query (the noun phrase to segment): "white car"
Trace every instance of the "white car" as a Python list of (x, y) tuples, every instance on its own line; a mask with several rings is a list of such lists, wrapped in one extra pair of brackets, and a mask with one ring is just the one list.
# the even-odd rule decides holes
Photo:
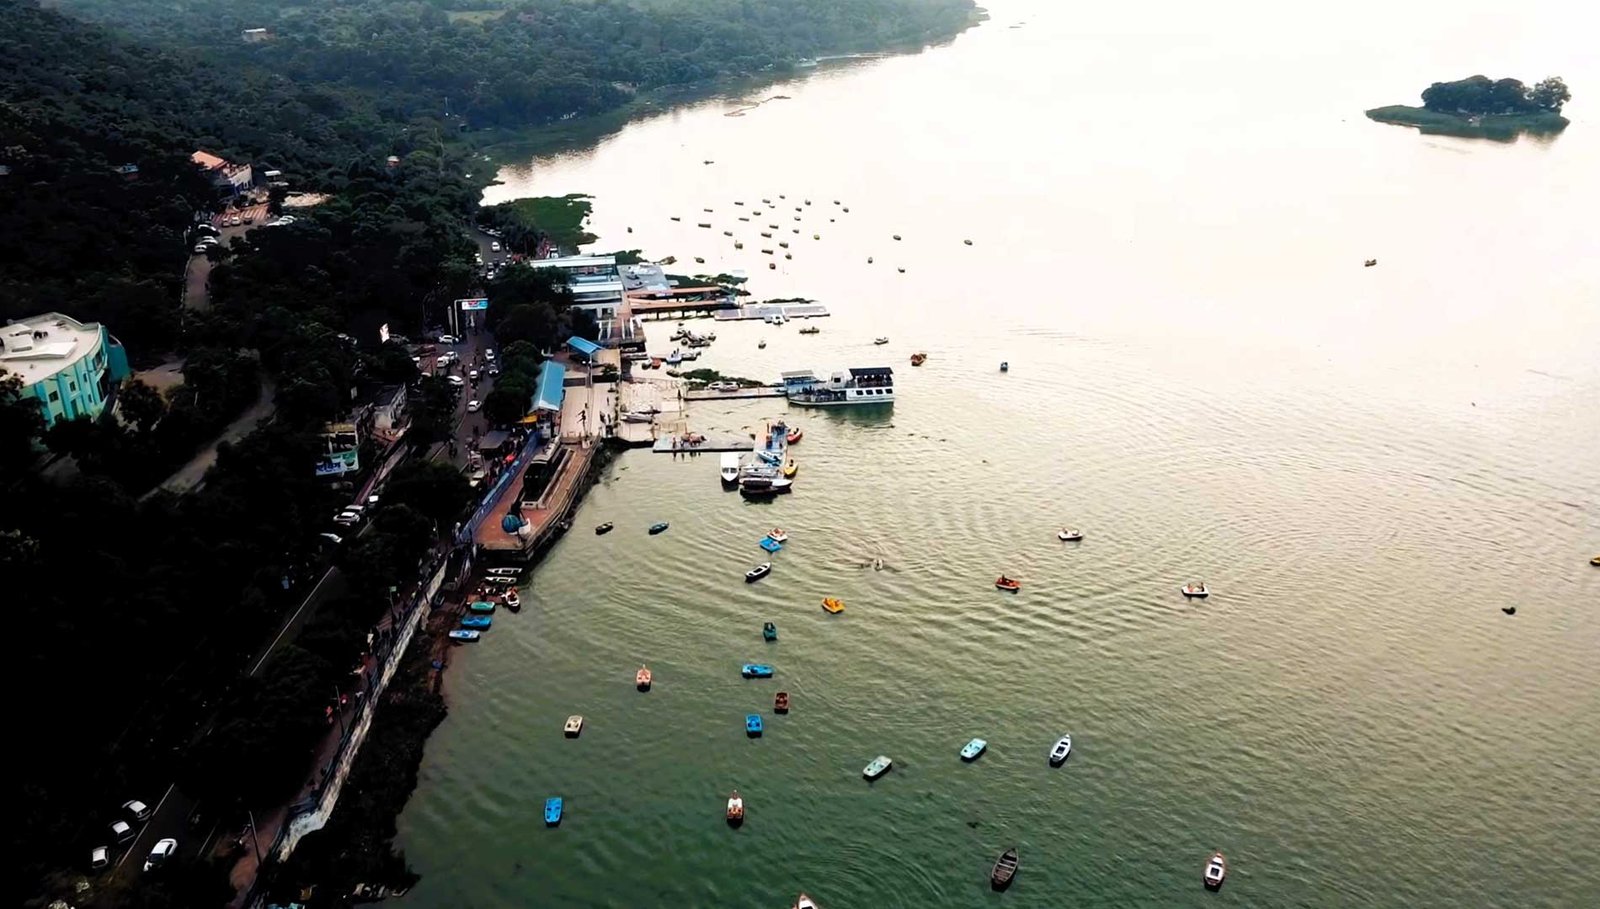
[(447, 334), (439, 336), (438, 343), (452, 345), (460, 343), (461, 339), (455, 336)]
[(492, 362), (495, 360), (496, 356), (494, 349), (485, 349), (484, 355), (486, 360)]
[(125, 821), (119, 820), (111, 823), (110, 828), (114, 838), (117, 843), (122, 843), (133, 838), (135, 833), (132, 827)]
[(158, 841), (150, 853), (143, 866), (143, 871), (148, 873), (153, 869), (161, 865), (175, 853), (177, 845), (176, 839), (166, 838)]
[(454, 386), (459, 387), (465, 385), (465, 379), (458, 375), (450, 375), (447, 380)]
[(474, 399), (469, 401), (466, 408), (469, 413), (474, 413), (479, 411), (481, 407), (481, 401)]
[(338, 524), (345, 527), (353, 527), (359, 524), (363, 517), (359, 513), (347, 510), (340, 513), (333, 518), (334, 523)]
[(501, 244), (497, 241), (491, 241), (491, 251), (496, 252), (501, 251)]
[(124, 803), (122, 808), (137, 821), (142, 822), (148, 820), (153, 812), (153, 810), (141, 801), (135, 800), (131, 800)]
[(98, 871), (108, 867), (110, 863), (108, 846), (95, 846), (91, 852), (91, 870)]

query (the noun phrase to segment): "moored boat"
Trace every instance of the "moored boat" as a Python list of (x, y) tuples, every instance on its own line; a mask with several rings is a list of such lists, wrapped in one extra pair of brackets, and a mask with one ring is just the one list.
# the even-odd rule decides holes
[(636, 686), (639, 691), (648, 691), (652, 685), (652, 674), (648, 667), (641, 667), (636, 674)]
[(518, 567), (494, 567), (486, 569), (485, 574), (489, 576), (504, 576), (517, 577), (522, 573), (523, 569)]
[(782, 549), (782, 544), (777, 541), (770, 538), (763, 538), (758, 545), (764, 550), (770, 553), (776, 552)]
[(578, 737), (581, 733), (584, 723), (584, 719), (582, 715), (571, 715), (566, 720), (563, 727), (564, 736), (573, 738)]
[(492, 623), (492, 619), (489, 615), (475, 614), (463, 617), (460, 621), (460, 627), (468, 629), (484, 630), (491, 627)]
[(520, 609), (520, 596), (515, 588), (506, 590), (502, 597), (502, 601), (509, 610), (517, 613)]
[(781, 528), (775, 528), (767, 534), (767, 538), (781, 544), (788, 541), (789, 537), (787, 533)]
[(781, 471), (783, 477), (791, 479), (795, 476), (798, 470), (798, 463), (791, 457), (787, 457), (784, 462)]
[(1072, 740), (1070, 734), (1065, 734), (1056, 741), (1049, 752), (1049, 761), (1052, 766), (1059, 766), (1066, 761), (1070, 754), (1072, 745)]
[(765, 577), (771, 573), (772, 567), (771, 562), (759, 564), (745, 573), (745, 579), (747, 583), (752, 583)]
[(497, 607), (491, 601), (473, 601), (468, 607), (470, 612), (475, 613), (493, 613)]
[(923, 364), (927, 358), (926, 353), (918, 352), (910, 356), (910, 362), (912, 366), (919, 366)]
[(744, 664), (741, 668), (741, 675), (745, 678), (768, 678), (772, 677), (774, 670), (770, 665), (764, 664)]
[(811, 335), (820, 333), (820, 328), (813, 326), (807, 326), (798, 330), (799, 334)]
[(765, 474), (753, 474), (742, 477), (738, 488), (743, 496), (754, 498), (762, 498), (788, 492), (792, 486), (792, 480), (776, 475), (777, 471), (769, 468)]
[(474, 630), (456, 629), (448, 632), (448, 637), (452, 640), (458, 642), (474, 642), (479, 640), (481, 636), (481, 632)]
[(765, 622), (763, 626), (763, 638), (767, 641), (773, 641), (777, 639), (778, 635), (776, 625), (772, 622)]
[(785, 396), (790, 403), (805, 406), (824, 406), (892, 404), (894, 400), (894, 385), (893, 372), (890, 367), (861, 367), (835, 372), (826, 381), (809, 370), (787, 371), (782, 374)]
[(845, 606), (844, 602), (838, 598), (830, 597), (822, 599), (822, 608), (831, 613), (836, 614), (844, 610)]
[(1203, 873), (1203, 882), (1207, 889), (1216, 890), (1220, 888), (1224, 882), (1226, 874), (1226, 862), (1222, 853), (1218, 851), (1213, 854), (1208, 861)]
[(1207, 586), (1203, 582), (1197, 585), (1192, 583), (1182, 586), (1180, 590), (1184, 596), (1192, 598), (1204, 598), (1209, 596), (1209, 591)]
[(655, 535), (661, 533), (667, 530), (669, 526), (669, 522), (660, 522), (650, 526), (648, 530), (648, 534)]
[(560, 797), (552, 797), (546, 799), (544, 813), (546, 826), (559, 826), (564, 813), (564, 800)]
[(719, 474), (721, 481), (725, 486), (732, 486), (737, 484), (740, 470), (740, 456), (737, 452), (723, 453), (720, 460)]
[(787, 444), (792, 445), (798, 443), (803, 437), (803, 430), (799, 427), (789, 428), (786, 434), (786, 440)]
[(775, 694), (774, 703), (774, 709), (775, 713), (784, 714), (788, 713), (790, 706), (790, 700), (788, 692), (784, 691), (780, 691)]
[(1003, 890), (1010, 886), (1017, 872), (1020, 863), (1017, 851), (1013, 848), (1004, 851), (996, 862), (991, 874), (991, 884), (993, 889)]
[(1081, 541), (1083, 538), (1083, 534), (1080, 530), (1073, 528), (1062, 528), (1057, 535), (1059, 540), (1066, 541)]
[(743, 799), (735, 789), (728, 799), (725, 814), (727, 822), (731, 825), (737, 826), (743, 822), (745, 815), (745, 808)]
[(520, 579), (515, 575), (494, 575), (483, 578), (483, 585), (506, 588), (513, 587), (520, 583)]
[(979, 738), (974, 738), (964, 745), (960, 752), (960, 757), (965, 761), (970, 761), (974, 760), (982, 754), (987, 749), (987, 744), (986, 740)]
[(995, 581), (995, 587), (998, 589), (1011, 592), (1015, 592), (1020, 590), (1021, 582), (1001, 574)]
[(1600, 555), (1596, 555), (1589, 560), (1590, 565), (1600, 567)]
[(748, 736), (753, 737), (758, 737), (762, 735), (763, 731), (763, 721), (759, 714), (751, 714), (746, 716), (745, 723), (745, 728)]
[(611, 531), (614, 526), (612, 522), (605, 522), (595, 526), (595, 535), (603, 535)]
[(892, 760), (889, 756), (880, 755), (871, 761), (863, 770), (863, 776), (869, 780), (874, 780), (890, 770), (892, 766)]

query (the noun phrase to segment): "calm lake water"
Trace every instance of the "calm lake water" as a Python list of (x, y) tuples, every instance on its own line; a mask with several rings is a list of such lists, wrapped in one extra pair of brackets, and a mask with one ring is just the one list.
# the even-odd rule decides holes
[[(524, 608), (454, 660), (450, 717), (430, 742), (419, 789), (401, 820), (402, 846), (424, 879), (407, 906), (786, 906), (803, 889), (825, 906), (1600, 906), (1600, 570), (1586, 564), (1600, 549), (1600, 152), (1595, 14), (1567, 3), (1459, 3), (1447, 12), (1376, 3), (1227, 9), (1171, 1), (1122, 7), (991, 0), (992, 20), (941, 49), (822, 68), (806, 78), (638, 122), (584, 150), (507, 169), (487, 198), (590, 192), (599, 250), (629, 247), (749, 272), (756, 297), (813, 296), (833, 310), (815, 337), (760, 324), (726, 325), (700, 365), (766, 379), (785, 369), (893, 365), (900, 390), (893, 412), (803, 412), (796, 493), (765, 505), (720, 491), (715, 455), (684, 461), (637, 451), (618, 459), (533, 579)], [(1480, 72), (1532, 80), (1559, 73), (1574, 87), (1573, 126), (1556, 140), (1507, 144), (1431, 137), (1365, 120), (1362, 108), (1411, 100), (1428, 82)], [(694, 428), (740, 430), (784, 414), (781, 403), (697, 405)], [(762, 533), (780, 524), (794, 537), (766, 581), (743, 584)], [(988, 867), (1008, 845), (1023, 856), (1016, 886), (991, 894)], [(1225, 890), (1205, 894), (1199, 874), (1215, 848), (1231, 861)], [(762, 225), (778, 224), (795, 257), (768, 270)], [(751, 816), (737, 832), (722, 823), (723, 802), (737, 787)], [(1062, 731), (1075, 736), (1074, 757), (1053, 771), (1044, 753)], [(566, 798), (566, 823), (547, 831), (540, 812), (547, 795)], [(1208, 602), (1185, 603), (1177, 586), (1202, 577), (1215, 591)], [(774, 664), (775, 680), (743, 681), (737, 668), (750, 659)], [(871, 786), (860, 769), (881, 752), (896, 769)], [(970, 766), (956, 752), (976, 735), (991, 751)], [(560, 735), (569, 713), (589, 718), (581, 740)], [(1001, 571), (1024, 580), (1016, 596), (990, 586)], [(640, 663), (655, 670), (653, 692), (632, 690)], [(765, 737), (746, 739), (744, 714), (766, 717)], [(1080, 545), (1054, 539), (1063, 522), (1085, 529)], [(793, 713), (771, 715), (777, 689), (793, 693)], [(653, 324), (654, 350), (667, 351), (671, 323)], [(842, 616), (817, 607), (825, 594), (846, 599)]]

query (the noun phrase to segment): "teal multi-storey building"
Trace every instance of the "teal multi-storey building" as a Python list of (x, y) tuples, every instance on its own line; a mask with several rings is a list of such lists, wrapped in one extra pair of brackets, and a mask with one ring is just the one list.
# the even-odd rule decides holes
[(24, 394), (34, 396), (40, 403), (47, 427), (60, 421), (81, 418), (99, 419), (113, 398), (113, 390), (130, 371), (126, 353), (120, 342), (99, 323), (83, 323), (59, 313), (47, 313), (6, 324), (0, 331), (0, 379), (7, 375), (19, 376), (24, 386)]

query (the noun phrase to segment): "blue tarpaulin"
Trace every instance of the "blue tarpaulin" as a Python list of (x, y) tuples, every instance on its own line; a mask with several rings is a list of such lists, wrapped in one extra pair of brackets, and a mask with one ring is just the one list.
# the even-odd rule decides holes
[(580, 337), (574, 336), (567, 341), (567, 345), (576, 352), (586, 357), (592, 358), (602, 349), (599, 345)]
[(532, 402), (531, 411), (560, 411), (564, 395), (565, 366), (553, 361), (545, 361), (540, 367), (536, 392)]

